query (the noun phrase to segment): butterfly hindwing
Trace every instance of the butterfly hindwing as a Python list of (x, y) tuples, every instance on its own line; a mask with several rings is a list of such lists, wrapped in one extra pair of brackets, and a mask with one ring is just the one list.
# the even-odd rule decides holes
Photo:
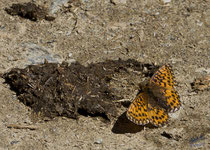
[(149, 110), (149, 114), (150, 122), (154, 125), (158, 127), (163, 126), (166, 124), (167, 124), (168, 120), (168, 115), (166, 111), (164, 109), (157, 106), (156, 107), (152, 107), (149, 105), (148, 107), (150, 111)]
[(137, 95), (136, 97), (130, 105), (127, 111), (127, 118), (133, 122), (138, 125), (144, 125), (150, 122), (152, 124), (155, 126), (159, 127), (164, 125), (166, 124), (168, 120), (168, 116), (165, 110), (157, 105), (152, 105), (149, 103), (155, 102), (153, 99), (152, 95), (149, 94), (147, 90), (145, 90), (145, 91)]
[(174, 112), (179, 109), (181, 105), (180, 98), (176, 90), (174, 89), (164, 89), (160, 90), (160, 93), (162, 93), (162, 95), (164, 95), (163, 99), (168, 102), (166, 104), (166, 109), (170, 112)]

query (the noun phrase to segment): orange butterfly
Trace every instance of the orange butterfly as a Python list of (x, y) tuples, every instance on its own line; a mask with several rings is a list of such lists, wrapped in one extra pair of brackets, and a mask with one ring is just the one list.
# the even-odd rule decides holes
[(156, 72), (154, 74), (150, 80), (148, 86), (140, 93), (137, 96), (133, 101), (129, 107), (127, 111), (127, 118), (136, 124), (140, 125), (144, 125), (149, 123), (149, 122), (153, 124), (155, 126), (161, 126), (165, 125), (168, 121), (168, 116), (167, 112), (173, 112), (177, 111), (180, 107), (181, 105), (179, 96), (175, 89), (175, 81), (173, 73), (170, 65), (164, 65)]

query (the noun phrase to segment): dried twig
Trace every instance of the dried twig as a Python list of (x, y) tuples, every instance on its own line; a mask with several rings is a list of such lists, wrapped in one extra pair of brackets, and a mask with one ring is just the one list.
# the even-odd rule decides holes
[(121, 99), (119, 100), (115, 100), (112, 102), (117, 102), (115, 103), (120, 102), (130, 101), (130, 99)]
[(35, 126), (31, 125), (24, 125), (12, 124), (8, 124), (7, 127), (8, 128), (22, 129), (27, 129), (34, 130), (39, 129)]

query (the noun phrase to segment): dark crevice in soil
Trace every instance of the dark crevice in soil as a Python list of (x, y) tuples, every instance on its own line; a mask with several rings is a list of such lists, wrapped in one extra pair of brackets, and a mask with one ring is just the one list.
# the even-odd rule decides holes
[(37, 21), (43, 19), (47, 20), (48, 21), (53, 21), (55, 18), (51, 16), (48, 15), (47, 10), (46, 8), (39, 6), (36, 5), (36, 4), (29, 2), (28, 3), (18, 4), (14, 4), (9, 8), (5, 8), (5, 10), (8, 14), (13, 15), (11, 16), (17, 15), (23, 18), (28, 19), (32, 21)]
[(171, 134), (165, 132), (165, 131), (160, 135), (169, 139), (173, 139), (172, 138)]

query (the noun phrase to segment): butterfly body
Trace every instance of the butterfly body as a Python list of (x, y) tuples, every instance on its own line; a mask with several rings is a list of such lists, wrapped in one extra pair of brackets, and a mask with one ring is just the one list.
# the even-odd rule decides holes
[(143, 91), (138, 94), (129, 107), (126, 115), (128, 119), (135, 123), (139, 125), (144, 125), (150, 122), (151, 123), (156, 126), (161, 126), (165, 125), (168, 121), (168, 116), (167, 112), (174, 112), (179, 109), (181, 105), (179, 96), (175, 89), (175, 81), (173, 73), (171, 67), (168, 65), (164, 65), (156, 72), (154, 74), (150, 80), (148, 85)]

